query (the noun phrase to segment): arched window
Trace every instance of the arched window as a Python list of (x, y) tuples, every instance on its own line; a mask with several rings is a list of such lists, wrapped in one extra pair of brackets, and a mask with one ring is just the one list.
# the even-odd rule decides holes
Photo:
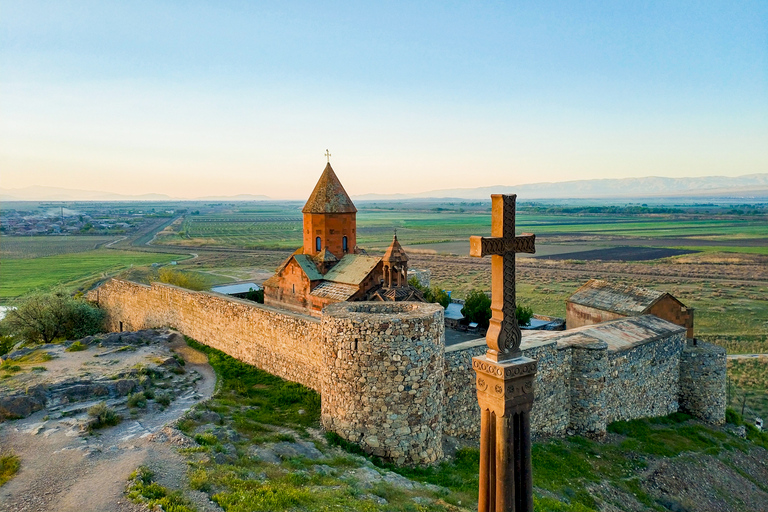
[(344, 253), (348, 252), (348, 239), (345, 235), (342, 239), (342, 245), (343, 251)]
[(316, 251), (320, 251), (321, 249), (321, 237), (316, 237), (315, 243), (316, 245)]

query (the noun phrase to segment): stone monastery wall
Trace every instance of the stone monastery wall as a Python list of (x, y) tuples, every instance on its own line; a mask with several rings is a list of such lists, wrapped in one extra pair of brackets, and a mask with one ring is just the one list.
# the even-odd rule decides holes
[[(323, 309), (323, 320), (213, 293), (191, 291), (165, 284), (142, 285), (113, 278), (88, 296), (106, 310), (111, 330), (134, 330), (167, 326), (266, 371), (322, 392), (322, 424), (370, 452), (403, 463), (430, 463), (442, 458), (442, 434), (475, 439), (479, 436), (480, 416), (471, 358), (486, 352), (484, 338), (445, 348), (442, 308), (435, 304), (354, 302), (333, 304)], [(521, 347), (525, 356), (538, 360), (531, 425), (534, 436), (576, 434), (601, 436), (612, 421), (668, 414), (681, 409), (712, 423), (725, 422), (725, 351), (710, 345), (686, 346), (686, 329), (648, 314), (564, 331), (525, 332)]]
[(107, 313), (108, 328), (114, 331), (127, 331), (168, 326), (200, 342), (273, 374), (320, 391), (322, 382), (320, 368), (322, 331), (319, 319), (272, 308), (248, 301), (214, 293), (192, 291), (166, 284), (154, 283), (150, 286), (122, 280), (113, 279), (89, 293), (89, 299), (96, 301)]

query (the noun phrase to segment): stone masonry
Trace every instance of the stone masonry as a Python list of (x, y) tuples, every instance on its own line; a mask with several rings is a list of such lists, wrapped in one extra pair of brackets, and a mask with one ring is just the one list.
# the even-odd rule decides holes
[(342, 302), (325, 307), (322, 323), (324, 337), (323, 356), (322, 421), (325, 428), (339, 433), (344, 438), (367, 447), (372, 454), (395, 460), (398, 464), (431, 463), (442, 458), (443, 407), (441, 401), (434, 398), (443, 396), (444, 342), (443, 308), (436, 304), (406, 302), (398, 303)]
[[(371, 453), (409, 464), (433, 462), (443, 457), (439, 440), (442, 434), (477, 439), (480, 424), (472, 357), (486, 352), (484, 338), (445, 348), (441, 307), (422, 303), (340, 303), (327, 307), (320, 319), (210, 292), (195, 292), (164, 284), (143, 285), (114, 278), (88, 295), (108, 313), (108, 326), (113, 331), (172, 327), (193, 338), (266, 371), (322, 392), (322, 424)], [(684, 328), (647, 314), (564, 331), (524, 332), (521, 347), (524, 356), (539, 361), (534, 384), (535, 399), (531, 413), (531, 426), (534, 436), (577, 434), (601, 436), (610, 422), (666, 414), (682, 409), (710, 423), (723, 423), (725, 411), (725, 351), (709, 345), (686, 346)]]

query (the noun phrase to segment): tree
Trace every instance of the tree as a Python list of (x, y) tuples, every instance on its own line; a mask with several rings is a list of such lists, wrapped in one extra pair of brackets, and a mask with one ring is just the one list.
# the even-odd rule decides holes
[[(461, 311), (465, 318), (470, 322), (476, 322), (480, 327), (487, 328), (492, 315), (491, 308), (491, 299), (483, 292), (479, 290), (472, 290), (465, 300), (465, 304)], [(519, 326), (524, 326), (529, 325), (533, 314), (532, 308), (525, 306), (517, 305), (516, 310), (516, 318)]]
[(422, 294), (426, 302), (438, 303), (446, 309), (451, 302), (450, 297), (446, 291), (436, 286), (432, 286), (431, 288), (424, 287), (415, 276), (408, 279), (408, 284), (412, 287), (418, 289)]
[(462, 315), (470, 322), (476, 322), (481, 328), (487, 328), (491, 317), (491, 298), (480, 290), (472, 289), (465, 299), (465, 303), (461, 311)]
[(264, 290), (255, 290), (252, 288), (245, 294), (245, 299), (253, 301), (259, 303), (264, 304)]
[(530, 321), (533, 316), (533, 312), (532, 308), (524, 306), (518, 305), (516, 307), (516, 318), (519, 326), (526, 326), (530, 324)]
[(16, 308), (8, 312), (3, 322), (4, 328), (15, 337), (19, 337), (29, 342), (35, 343), (39, 342), (50, 343), (57, 339), (64, 338), (78, 338), (97, 333), (102, 331), (105, 314), (102, 310), (81, 299), (74, 298), (61, 288), (50, 292), (35, 292), (22, 299)]

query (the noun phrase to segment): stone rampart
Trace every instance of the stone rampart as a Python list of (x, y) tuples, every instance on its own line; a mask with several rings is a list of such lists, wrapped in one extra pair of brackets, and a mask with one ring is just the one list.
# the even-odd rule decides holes
[(680, 360), (680, 409), (711, 423), (718, 424), (725, 424), (726, 394), (727, 379), (726, 372), (726, 350), (722, 347), (699, 341), (696, 346), (686, 346), (682, 352), (682, 356)]
[[(685, 329), (653, 316), (640, 316), (558, 332), (523, 332), (521, 347), (524, 356), (538, 360), (538, 370), (534, 383), (534, 400), (531, 416), (531, 429), (535, 437), (573, 433), (598, 437), (605, 434), (607, 425), (613, 421), (665, 415), (678, 410), (681, 386), (681, 353), (685, 344)], [(445, 434), (474, 439), (479, 435), (480, 412), (477, 403), (474, 372), (470, 372), (472, 357), (484, 353), (486, 349), (484, 338), (447, 347), (445, 358)], [(702, 368), (720, 368), (725, 372), (725, 363), (713, 363)], [(699, 406), (693, 414), (709, 421), (708, 417)], [(697, 378), (690, 370), (692, 382)], [(711, 393), (717, 393), (714, 383)], [(707, 381), (720, 382), (714, 377)]]
[[(484, 338), (445, 348), (444, 339), (443, 309), (434, 304), (353, 302), (333, 304), (324, 309), (322, 320), (214, 293), (191, 291), (165, 284), (142, 285), (113, 278), (88, 296), (107, 311), (109, 326), (114, 331), (172, 327), (208, 345), (280, 377), (306, 385), (322, 393), (322, 424), (370, 452), (403, 463), (431, 463), (442, 457), (441, 434), (476, 439), (480, 424), (472, 357), (486, 352)], [(521, 348), (524, 356), (538, 360), (530, 425), (535, 436), (577, 434), (601, 436), (611, 421), (669, 414), (679, 408), (712, 423), (723, 423), (725, 410), (725, 352), (708, 344), (686, 347), (685, 328), (647, 314), (559, 332), (524, 331)]]
[(319, 320), (308, 316), (275, 309), (249, 301), (209, 292), (195, 292), (167, 284), (155, 283), (149, 286), (114, 278), (91, 292), (88, 296), (107, 312), (108, 328), (114, 331), (172, 327), (204, 344), (220, 350), (240, 360), (288, 380), (300, 383), (318, 391), (321, 391), (321, 346), (323, 337)]
[(405, 302), (343, 302), (327, 306), (323, 311), (322, 324), (324, 335), (322, 363), (325, 368), (322, 393), (322, 421), (325, 428), (367, 448), (370, 453), (393, 460), (400, 464), (431, 463), (442, 459), (444, 355), (444, 337), (443, 308), (436, 304)]

